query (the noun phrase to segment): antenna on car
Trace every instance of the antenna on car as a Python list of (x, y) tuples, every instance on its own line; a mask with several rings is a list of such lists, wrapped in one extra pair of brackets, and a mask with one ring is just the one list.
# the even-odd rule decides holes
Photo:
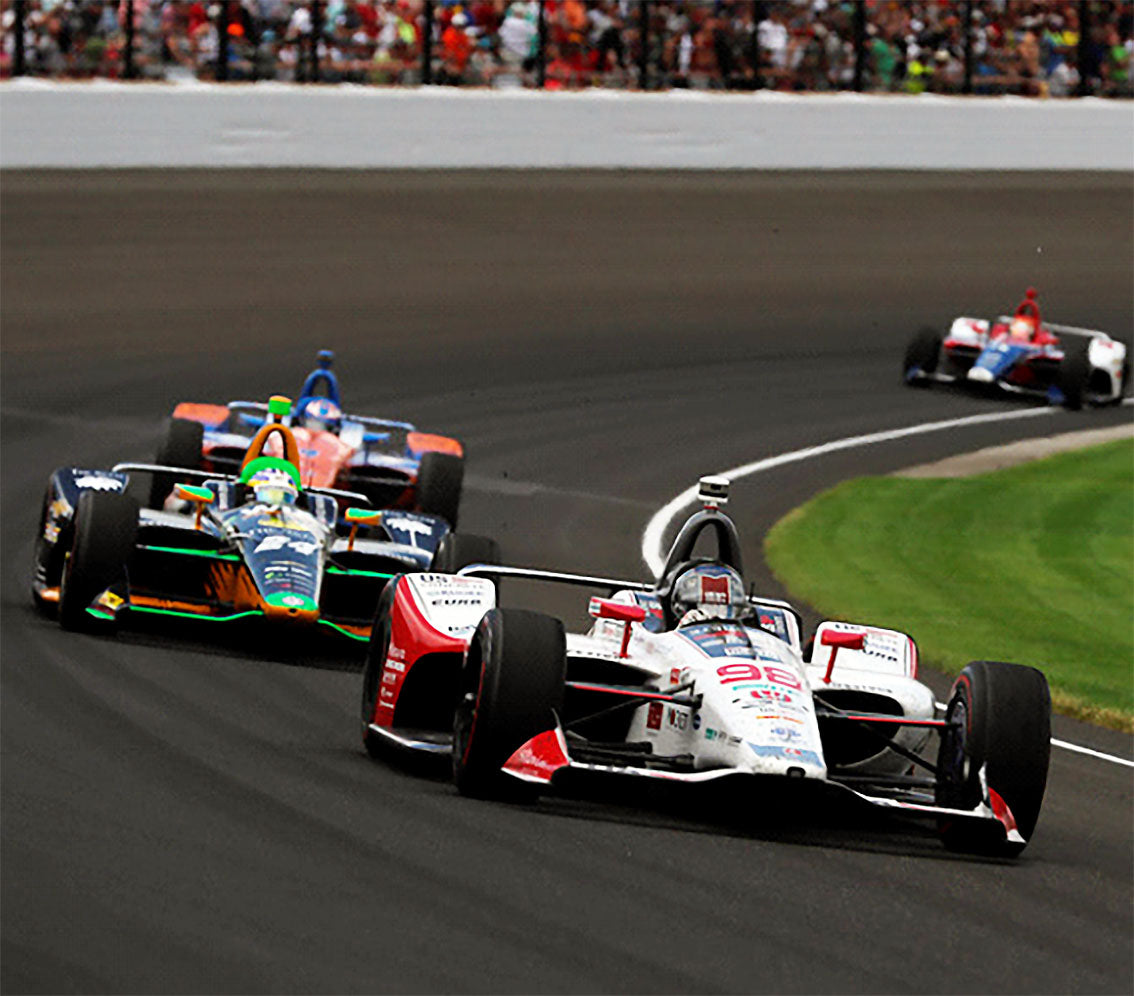
[(287, 415), (291, 409), (291, 400), (285, 396), (279, 395), (274, 395), (269, 400), (268, 407), (270, 416), (272, 416), (274, 422), (282, 422), (283, 417)]
[(705, 476), (700, 478), (699, 485), (698, 497), (705, 509), (715, 509), (726, 504), (729, 496), (730, 482), (728, 478), (721, 476)]

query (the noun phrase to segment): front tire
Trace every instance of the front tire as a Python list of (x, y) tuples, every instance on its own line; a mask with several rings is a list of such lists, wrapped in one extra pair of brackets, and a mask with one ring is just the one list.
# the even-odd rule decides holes
[(922, 327), (908, 343), (903, 362), (903, 379), (912, 386), (922, 386), (930, 382), (926, 379), (918, 375), (935, 373), (939, 363), (943, 337), (935, 330), (928, 327)]
[(428, 452), (423, 456), (419, 465), (417, 487), (417, 505), (421, 512), (440, 516), (445, 519), (453, 529), (457, 529), (459, 509), (463, 482), (464, 463), (463, 458), (450, 453)]
[(999, 794), (1012, 813), (1024, 843), (1007, 841), (996, 827), (944, 818), (938, 824), (942, 840), (951, 850), (1011, 857), (1021, 852), (1035, 830), (1045, 789), (1050, 755), (1050, 693), (1045, 676), (1035, 668), (1006, 663), (982, 661), (967, 664), (953, 686), (945, 719), (959, 726), (946, 728), (941, 738), (938, 759), (937, 805), (970, 810), (984, 799), (980, 776), (983, 767), (988, 788)]
[(435, 572), (448, 573), (455, 573), (462, 568), (474, 564), (500, 564), (499, 546), (493, 539), (472, 534), (463, 534), (451, 532), (443, 537), (438, 546), (431, 563), (431, 570)]
[(399, 578), (395, 577), (387, 585), (380, 598), (368, 645), (363, 680), (361, 702), (361, 732), (363, 744), (369, 756), (373, 759), (381, 757), (387, 745), (383, 738), (370, 729), (370, 724), (374, 722), (385, 662), (388, 656), (391, 631), (391, 613), (394, 595)]
[(471, 797), (526, 800), (537, 796), (539, 790), (500, 771), (512, 754), (532, 737), (553, 727), (563, 702), (566, 668), (565, 634), (561, 621), (542, 614), (518, 609), (494, 609), (485, 614), (468, 649), (454, 725), (453, 764), (455, 783), (461, 794)]
[(64, 628), (74, 630), (89, 630), (113, 627), (108, 621), (99, 622), (86, 611), (95, 598), (110, 587), (127, 583), (126, 567), (135, 549), (139, 509), (137, 501), (130, 496), (118, 493), (86, 491), (80, 497), (76, 511), (73, 543), (62, 572), (59, 605), (59, 621)]
[[(165, 435), (155, 455), (155, 463), (159, 465), (192, 469), (200, 469), (203, 458), (203, 441), (204, 427), (201, 423), (187, 419), (171, 418), (168, 422)], [(149, 499), (150, 508), (161, 509), (165, 500), (177, 482), (176, 476), (169, 474), (153, 474)]]
[(1065, 347), (1063, 359), (1059, 367), (1057, 378), (1057, 384), (1064, 398), (1063, 405), (1070, 410), (1080, 410), (1083, 406), (1090, 382), (1091, 368), (1089, 358), (1089, 340), (1074, 340), (1071, 344)]

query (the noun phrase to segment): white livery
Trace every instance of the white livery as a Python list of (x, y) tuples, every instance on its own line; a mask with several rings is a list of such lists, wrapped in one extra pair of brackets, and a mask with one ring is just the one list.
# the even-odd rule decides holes
[[(1018, 853), (1033, 832), (1044, 790), (1049, 750), (1050, 699), (1043, 675), (1031, 667), (976, 661), (957, 680), (945, 716), (938, 716), (931, 691), (918, 680), (918, 652), (912, 637), (884, 627), (828, 621), (804, 644), (800, 617), (788, 603), (752, 596), (743, 588), (740, 545), (734, 524), (718, 507), (727, 500), (729, 482), (716, 478), (702, 481), (702, 508), (685, 523), (655, 584), (511, 567), (473, 565), (455, 576), (408, 573), (388, 586), (373, 628), (362, 694), (362, 734), (374, 757), (388, 744), (452, 755), (456, 786), (467, 795), (533, 797), (571, 779), (618, 776), (694, 783), (731, 778), (737, 792), (758, 794), (770, 779), (793, 780), (880, 806), (935, 817), (946, 844), (959, 850)], [(584, 633), (566, 633), (561, 621), (545, 615), (497, 605), (496, 582), (518, 579), (585, 587), (605, 593), (586, 603), (593, 623)], [(693, 555), (715, 541), (715, 557)]]

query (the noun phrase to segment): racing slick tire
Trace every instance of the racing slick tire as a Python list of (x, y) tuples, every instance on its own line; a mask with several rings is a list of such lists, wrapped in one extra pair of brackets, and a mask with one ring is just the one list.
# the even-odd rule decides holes
[(60, 624), (66, 629), (79, 630), (112, 629), (114, 624), (109, 620), (98, 620), (86, 611), (94, 599), (109, 587), (126, 582), (126, 566), (135, 548), (139, 510), (137, 500), (121, 493), (85, 491), (80, 497), (75, 514), (74, 536), (70, 552), (63, 566), (58, 607)]
[(944, 729), (939, 747), (936, 798), (937, 805), (965, 809), (975, 808), (984, 798), (980, 772), (984, 769), (986, 785), (1005, 801), (1025, 842), (1007, 841), (999, 828), (987, 824), (941, 817), (937, 828), (944, 844), (952, 850), (996, 856), (1013, 856), (1021, 852), (1035, 829), (1046, 785), (1050, 754), (1051, 695), (1045, 676), (1035, 668), (1002, 662), (980, 661), (968, 663), (952, 687), (945, 721), (959, 724)]
[(1063, 403), (1064, 407), (1070, 410), (1078, 410), (1082, 408), (1089, 388), (1091, 372), (1089, 357), (1089, 340), (1075, 341), (1067, 344), (1064, 350), (1064, 358), (1060, 364), (1057, 376), (1057, 384), (1064, 398)]
[[(155, 455), (155, 464), (190, 469), (199, 469), (202, 461), (204, 425), (189, 419), (171, 418), (168, 422), (164, 438)], [(153, 474), (148, 506), (161, 510), (164, 501), (177, 482), (176, 476), (169, 474)]]
[(464, 462), (462, 457), (447, 453), (427, 452), (422, 458), (419, 466), (417, 488), (417, 504), (420, 511), (429, 514), (437, 515), (445, 519), (454, 530), (457, 526), (464, 471)]
[(430, 569), (435, 572), (448, 573), (455, 573), (462, 568), (474, 564), (500, 564), (499, 547), (495, 540), (477, 535), (449, 532), (442, 538), (433, 557)]
[(940, 358), (942, 338), (937, 331), (929, 327), (922, 327), (909, 342), (906, 349), (902, 371), (904, 380), (912, 386), (927, 386), (930, 380), (916, 376), (916, 372), (931, 374), (936, 371)]
[(553, 617), (520, 609), (492, 609), (483, 617), (469, 646), (461, 679), (460, 695), (454, 721), (453, 768), (457, 790), (465, 796), (533, 802), (540, 792), (536, 785), (520, 781), (500, 770), (513, 753), (532, 737), (553, 727), (563, 702), (566, 670), (566, 650), (563, 624)]
[(388, 654), (391, 632), (390, 614), (397, 585), (401, 576), (395, 576), (386, 586), (379, 600), (367, 650), (363, 679), (361, 705), (361, 731), (363, 744), (370, 757), (376, 759), (384, 755), (388, 744), (382, 737), (370, 730), (370, 723), (374, 720), (384, 667)]

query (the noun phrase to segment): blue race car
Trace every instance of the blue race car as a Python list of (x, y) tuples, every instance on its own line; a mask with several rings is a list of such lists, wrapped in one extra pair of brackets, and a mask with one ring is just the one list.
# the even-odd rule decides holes
[(1130, 362), (1126, 345), (1097, 330), (1045, 323), (1042, 319), (1034, 288), (1030, 288), (1012, 316), (1002, 316), (992, 321), (968, 317), (955, 318), (946, 338), (931, 328), (922, 329), (908, 344), (903, 364), (903, 376), (908, 384), (918, 386), (935, 382), (960, 383), (1046, 398), (1049, 402), (1077, 410), (1085, 404), (1099, 405), (1120, 403), (1130, 376)]

